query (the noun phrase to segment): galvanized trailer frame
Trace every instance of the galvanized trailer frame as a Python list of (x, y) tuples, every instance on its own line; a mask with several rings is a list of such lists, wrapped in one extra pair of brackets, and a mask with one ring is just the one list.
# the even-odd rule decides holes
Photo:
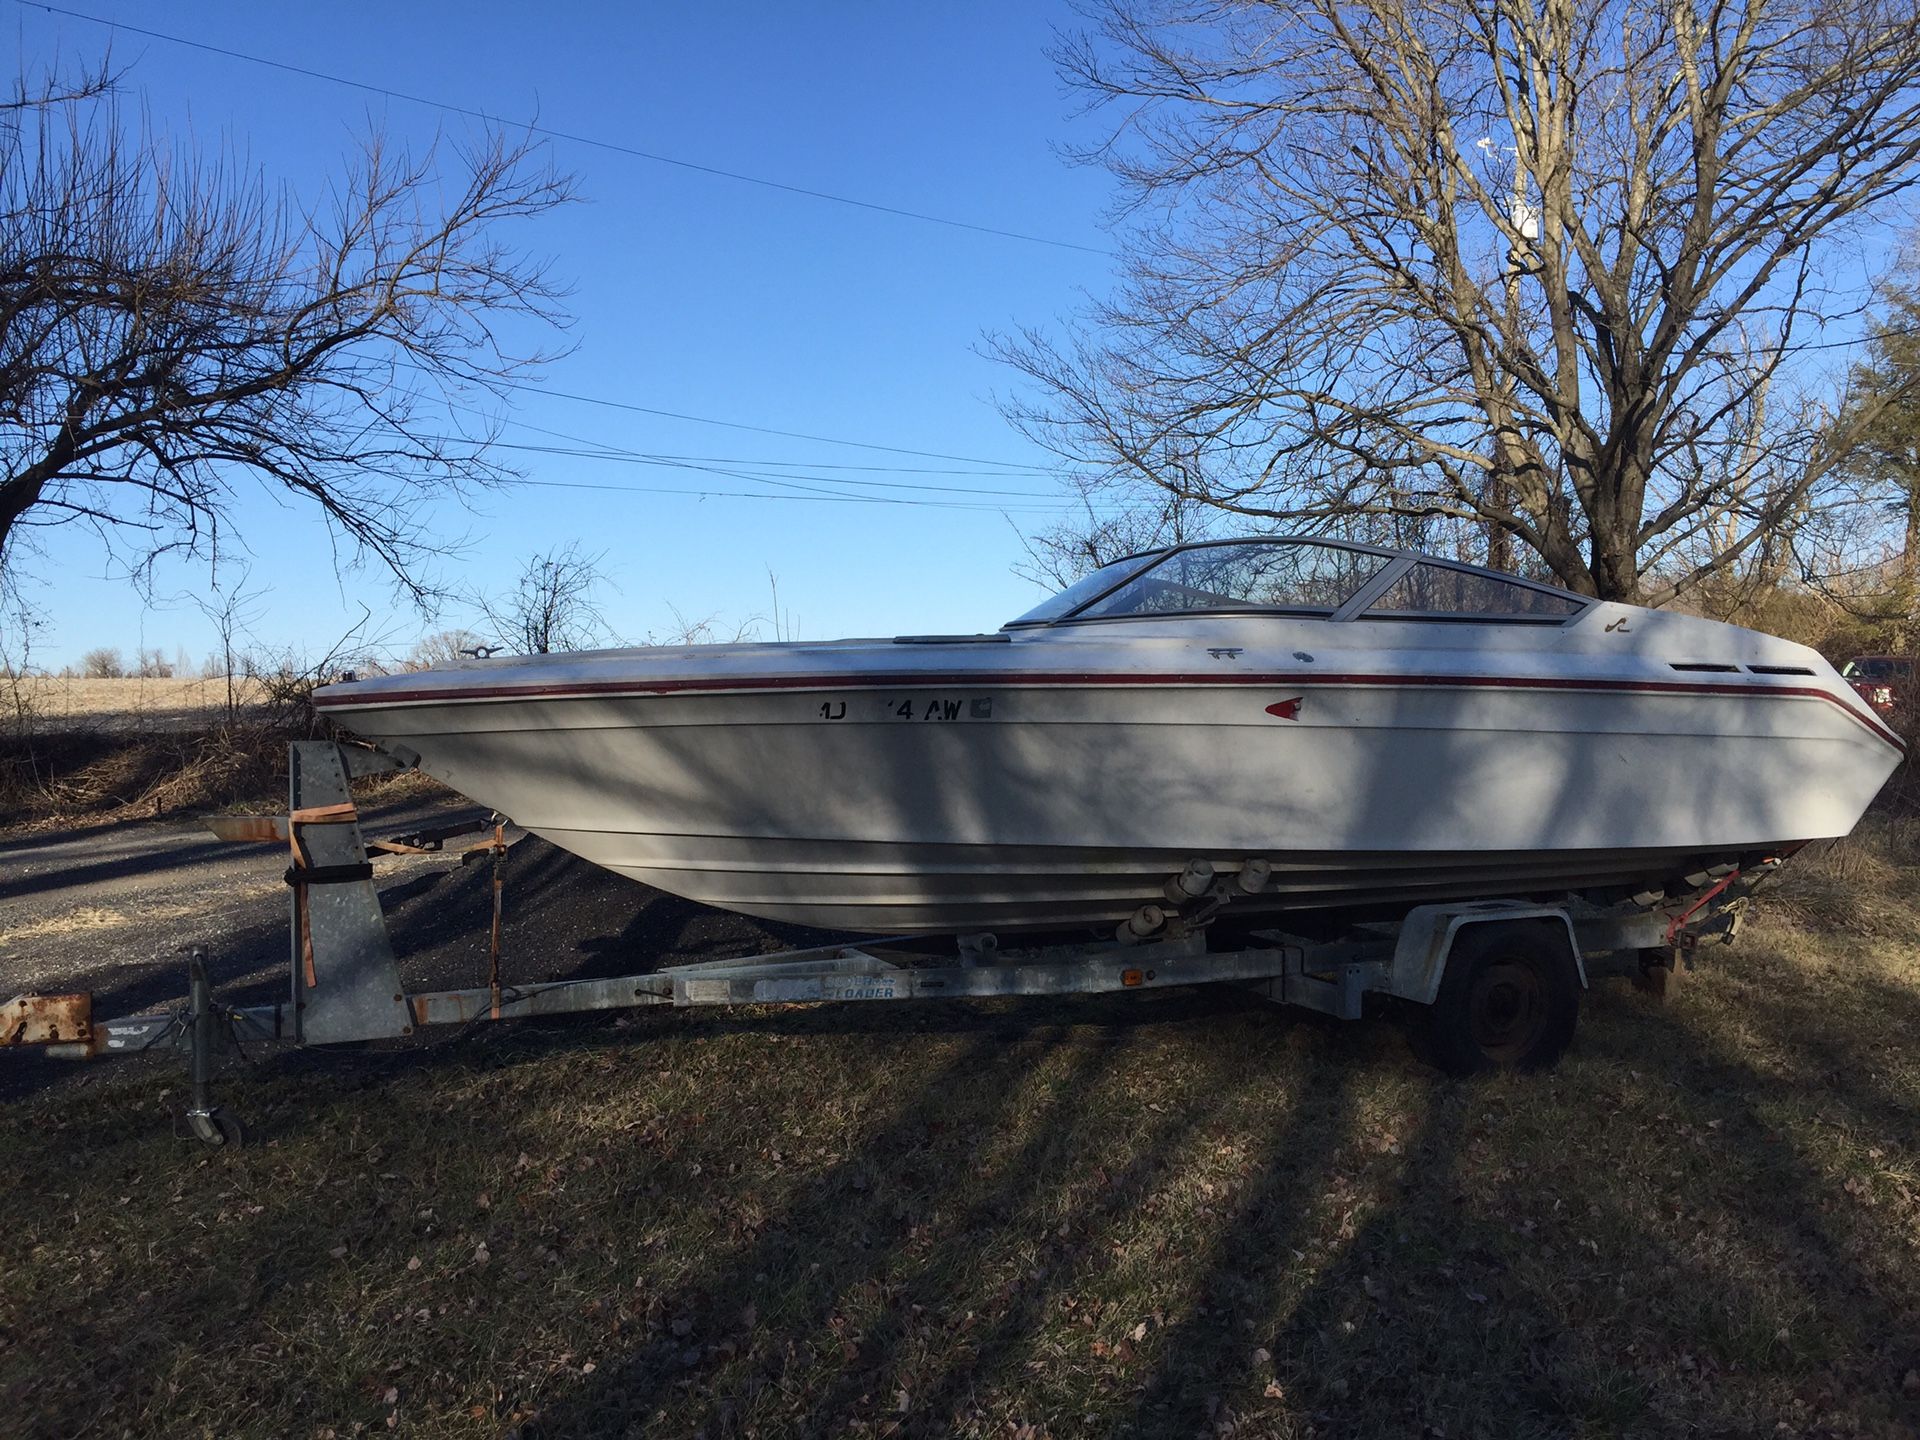
[[(214, 1056), (232, 1044), (249, 1041), (314, 1046), (408, 1037), (423, 1027), (646, 1006), (762, 1005), (1081, 994), (1219, 983), (1238, 985), (1269, 1000), (1355, 1020), (1370, 993), (1428, 1006), (1436, 1001), (1455, 942), (1470, 926), (1529, 925), (1563, 938), (1582, 988), (1591, 962), (1657, 973), (1684, 959), (1705, 939), (1732, 939), (1750, 891), (1777, 863), (1691, 875), (1687, 895), (1644, 894), (1617, 906), (1501, 900), (1420, 905), (1394, 923), (1358, 925), (1331, 943), (1260, 928), (1251, 944), (1211, 947), (1213, 921), (1265, 882), (1257, 861), (1227, 879), (1199, 860), (1166, 882), (1167, 907), (1145, 906), (1108, 942), (1002, 950), (992, 935), (955, 937), (950, 961), (885, 938), (683, 965), (618, 977), (515, 986), (501, 979), (500, 930), (507, 838), (502, 823), (459, 825), (368, 841), (350, 793), (353, 777), (406, 767), (406, 758), (328, 740), (290, 746), (288, 814), (276, 817), (229, 817), (209, 822), (220, 838), (288, 845), (290, 999), (270, 1006), (233, 1007), (215, 1000), (200, 949), (189, 958), (188, 1006), (182, 1011), (103, 1019), (93, 1016), (91, 995), (19, 996), (0, 1006), (0, 1045), (74, 1059), (131, 1055), (171, 1048), (188, 1054), (193, 1085), (187, 1119), (192, 1133), (209, 1144), (239, 1143), (245, 1132), (209, 1098)], [(490, 978), (483, 987), (408, 993), (401, 980), (373, 879), (375, 856), (433, 852), (492, 863)]]

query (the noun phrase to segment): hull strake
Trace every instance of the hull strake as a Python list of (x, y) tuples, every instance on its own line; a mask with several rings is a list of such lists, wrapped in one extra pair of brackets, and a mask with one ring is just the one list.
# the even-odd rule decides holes
[[(1119, 852), (1000, 847), (985, 857), (974, 847), (836, 846), (845, 869), (822, 869), (819, 847), (809, 842), (711, 837), (588, 834), (577, 832), (540, 832), (558, 846), (653, 887), (726, 910), (824, 929), (892, 934), (1104, 925), (1123, 919), (1141, 904), (1160, 900), (1161, 885), (1191, 859), (1206, 858), (1228, 873), (1250, 856), (1170, 851)], [(1379, 909), (1443, 900), (1649, 887), (1742, 856), (1691, 850), (1496, 852), (1460, 855), (1270, 852), (1273, 881), (1260, 896), (1235, 901), (1235, 913)], [(702, 858), (697, 866), (672, 861), (692, 852)]]

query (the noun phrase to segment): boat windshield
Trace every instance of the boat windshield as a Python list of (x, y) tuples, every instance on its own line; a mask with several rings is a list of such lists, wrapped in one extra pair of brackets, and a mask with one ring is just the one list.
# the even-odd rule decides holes
[(1403, 617), (1472, 619), (1532, 618), (1561, 620), (1580, 611), (1586, 603), (1574, 595), (1492, 575), (1431, 562), (1415, 563), (1367, 608), (1370, 618), (1399, 618)]
[(1390, 562), (1393, 557), (1308, 541), (1265, 541), (1210, 545), (1175, 552), (1083, 609), (1080, 619), (1206, 611), (1280, 610), (1330, 614)]
[(1083, 604), (1158, 560), (1164, 552), (1152, 552), (1115, 561), (1092, 572), (1009, 623), (1016, 625), (1049, 621), (1064, 617)]

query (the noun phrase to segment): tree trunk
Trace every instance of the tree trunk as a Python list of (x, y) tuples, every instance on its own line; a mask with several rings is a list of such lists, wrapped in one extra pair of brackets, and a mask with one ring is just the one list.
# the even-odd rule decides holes
[(1602, 486), (1602, 502), (1590, 518), (1590, 564), (1595, 596), (1602, 600), (1632, 603), (1638, 599), (1639, 587), (1636, 534), (1639, 518), (1638, 506), (1623, 505), (1618, 487)]
[(1920, 599), (1920, 481), (1909, 481), (1903, 488), (1905, 519), (1904, 547), (1900, 564), (1900, 578), (1895, 599), (1898, 612), (1893, 635), (1895, 649), (1904, 653), (1910, 646), (1916, 599)]

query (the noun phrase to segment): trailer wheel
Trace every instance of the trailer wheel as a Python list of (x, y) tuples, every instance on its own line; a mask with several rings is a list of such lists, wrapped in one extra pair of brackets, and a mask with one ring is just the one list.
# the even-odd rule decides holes
[(1566, 938), (1557, 928), (1536, 924), (1479, 924), (1466, 927), (1454, 941), (1437, 996), (1427, 1016), (1428, 1058), (1445, 1071), (1460, 1075), (1502, 1070), (1535, 1070), (1553, 1066), (1571, 1043), (1578, 1016), (1579, 980)]

